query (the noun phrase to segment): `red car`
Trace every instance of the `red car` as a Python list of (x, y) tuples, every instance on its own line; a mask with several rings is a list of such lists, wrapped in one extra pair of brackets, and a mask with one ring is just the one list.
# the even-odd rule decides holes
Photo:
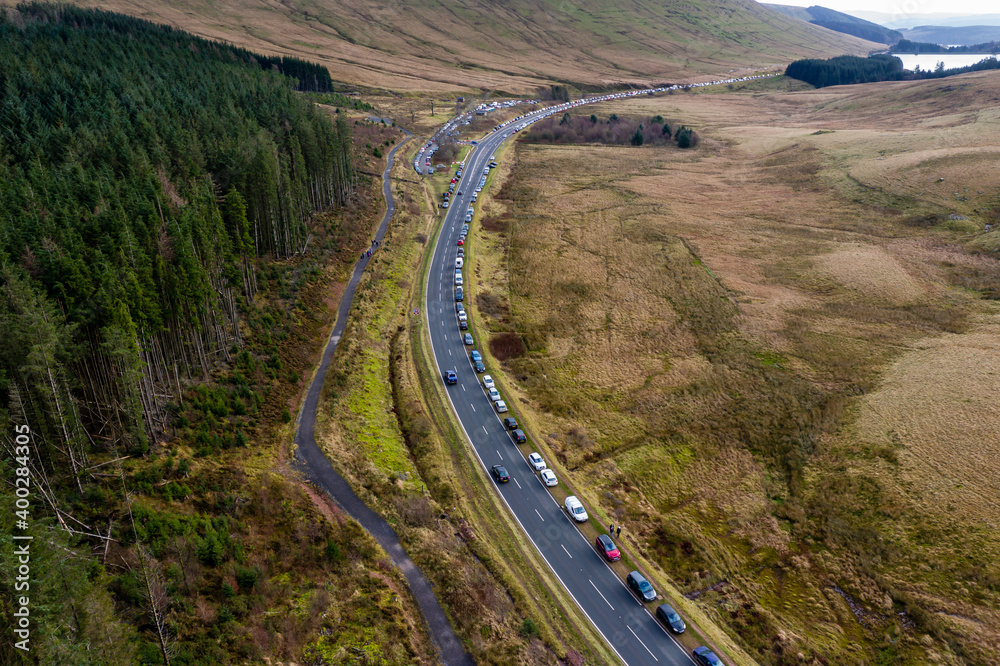
[(460, 238), (459, 239), (457, 243), (458, 246), (463, 246), (464, 244), (464, 239)]
[(598, 549), (609, 562), (619, 561), (621, 557), (619, 550), (608, 535), (604, 534), (598, 536), (595, 543)]

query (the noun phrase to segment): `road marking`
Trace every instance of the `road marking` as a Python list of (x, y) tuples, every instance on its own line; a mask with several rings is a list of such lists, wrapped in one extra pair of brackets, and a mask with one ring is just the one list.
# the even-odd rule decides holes
[(441, 324), (443, 328), (445, 325), (445, 323), (442, 319)]
[(588, 579), (588, 580), (601, 597), (602, 597), (612, 610), (614, 610), (614, 608), (606, 598), (600, 591), (596, 586), (591, 579)]
[(499, 451), (498, 450), (496, 451), (501, 460), (503, 460), (503, 458)]
[(520, 490), (521, 488), (521, 487), (519, 483), (518, 483), (516, 479), (514, 479), (514, 480), (517, 485)]
[(654, 661), (659, 661), (656, 657), (649, 649), (646, 645), (635, 633), (631, 628), (631, 627), (627, 625), (630, 631), (633, 635), (643, 646), (647, 651), (653, 657)]
[(535, 511), (539, 518), (544, 522), (544, 519), (540, 514), (536, 508)]
[(446, 334), (443, 336), (445, 341), (446, 340), (448, 339), (448, 338)]
[(464, 392), (465, 390), (466, 392), (466, 389), (464, 385), (464, 384), (465, 383), (461, 384), (461, 386)]
[(449, 355), (452, 355), (452, 351), (449, 349), (448, 351)]
[(573, 557), (566, 548), (565, 545), (561, 544), (560, 544), (566, 554), (572, 559)]
[(470, 403), (470, 406), (474, 412), (476, 411), (474, 405)]

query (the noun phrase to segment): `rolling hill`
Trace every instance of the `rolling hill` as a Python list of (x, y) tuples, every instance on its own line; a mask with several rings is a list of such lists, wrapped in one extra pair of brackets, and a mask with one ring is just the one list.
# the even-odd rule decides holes
[(934, 44), (969, 46), (994, 41), (1000, 41), (1000, 26), (990, 25), (972, 25), (960, 27), (924, 25), (908, 29), (900, 30), (904, 38), (915, 42), (936, 43)]
[(477, 0), (418, 0), (402, 3), (386, 0), (247, 0), (176, 0), (84, 0), (75, 4), (122, 12), (269, 54), (291, 55), (327, 64), (334, 79), (370, 88), (426, 92), (476, 89), (527, 92), (559, 80), (583, 88), (686, 80), (739, 68), (781, 67), (797, 58), (867, 53), (874, 44), (796, 21), (749, 0), (626, 0), (617, 4), (596, 1), (512, 0), (500, 3)]
[(776, 4), (767, 4), (766, 6), (787, 16), (795, 18), (839, 32), (865, 39), (891, 45), (899, 41), (903, 37), (900, 32), (857, 17), (818, 6), (811, 6), (807, 8)]

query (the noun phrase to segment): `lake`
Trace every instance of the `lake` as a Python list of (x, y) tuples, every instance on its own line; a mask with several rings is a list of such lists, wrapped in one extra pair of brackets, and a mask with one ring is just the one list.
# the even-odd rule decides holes
[(893, 55), (901, 59), (904, 69), (913, 71), (918, 66), (923, 70), (934, 70), (938, 62), (944, 62), (946, 69), (959, 68), (975, 64), (986, 58), (991, 57), (991, 54), (969, 54), (965, 53), (953, 54), (906, 54), (898, 53)]

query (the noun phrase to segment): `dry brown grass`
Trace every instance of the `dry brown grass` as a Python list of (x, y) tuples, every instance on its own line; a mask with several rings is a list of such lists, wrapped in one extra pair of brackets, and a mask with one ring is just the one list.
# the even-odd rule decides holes
[[(1000, 267), (984, 228), (1000, 195), (993, 173), (1000, 134), (1000, 76), (980, 73), (951, 80), (785, 93), (696, 94), (630, 101), (600, 111), (675, 118), (698, 129), (705, 141), (697, 151), (587, 146), (518, 146), (515, 179), (501, 199), (512, 227), (509, 270), (490, 270), (489, 289), (509, 291), (514, 323), (530, 349), (527, 357), (507, 364), (554, 459), (574, 473), (596, 515), (623, 522), (684, 590), (701, 590), (724, 578), (729, 584), (698, 598), (732, 628), (762, 662), (778, 662), (778, 653), (847, 661), (980, 663), (995, 658), (1000, 646), (997, 510), (1000, 500), (994, 450), (1000, 439), (1000, 409), (995, 405), (1000, 321), (978, 294), (996, 295)], [(825, 592), (834, 581), (863, 606), (867, 623), (860, 625), (840, 594)], [(477, 262), (506, 268), (497, 243), (477, 249)], [(746, 604), (763, 614), (758, 622), (746, 621)], [(918, 629), (898, 619), (904, 609)], [(955, 225), (952, 212), (971, 218)], [(884, 633), (902, 638), (883, 644)]]
[(560, 3), (538, 0), (514, 5), (457, 1), (447, 6), (421, 0), (402, 3), (365, 0), (291, 0), (280, 2), (229, 0), (207, 3), (202, 0), (181, 0), (168, 3), (145, 0), (84, 0), (75, 4), (127, 13), (268, 54), (290, 55), (327, 64), (334, 79), (379, 91), (384, 90), (438, 93), (472, 89), (529, 92), (558, 80), (596, 86), (670, 80), (697, 80), (738, 67), (756, 69), (780, 67), (797, 57), (867, 52), (874, 44), (790, 19), (751, 3), (702, 0), (697, 4), (675, 5), (636, 0), (624, 6), (588, 0)]

